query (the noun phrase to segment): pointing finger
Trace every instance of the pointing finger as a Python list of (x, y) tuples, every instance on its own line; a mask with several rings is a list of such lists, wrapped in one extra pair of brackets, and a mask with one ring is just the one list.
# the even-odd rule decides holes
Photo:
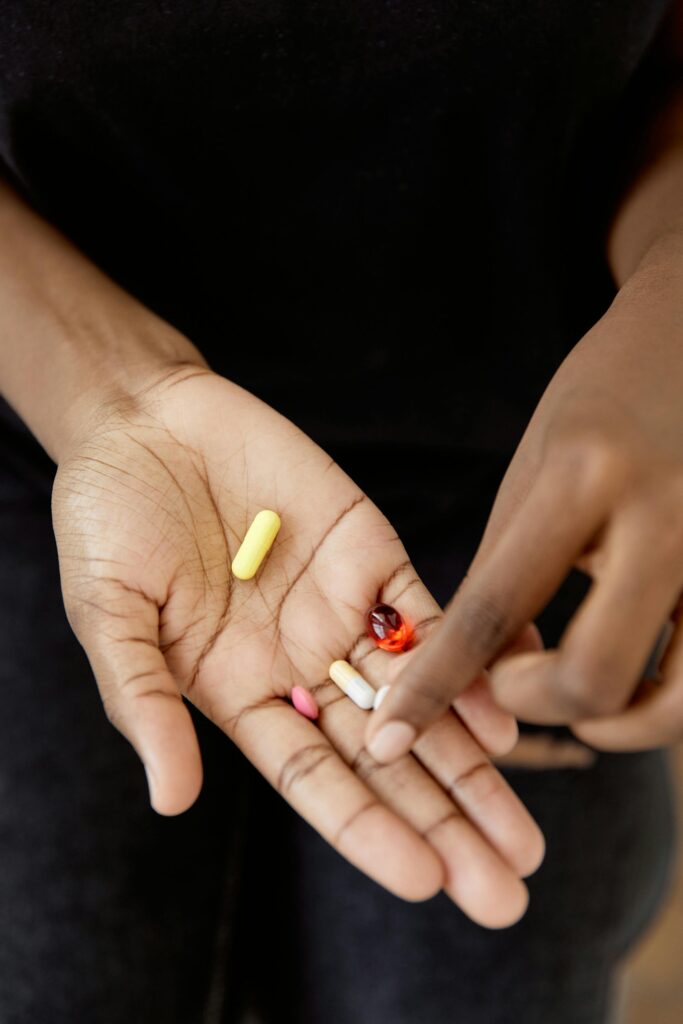
[[(378, 648), (365, 630), (358, 638), (348, 653), (348, 659), (379, 688), (384, 685), (393, 683), (397, 676), (410, 661), (421, 656), (421, 649), (430, 633), (437, 629), (443, 617), (443, 612), (420, 578), (411, 562), (406, 558), (390, 575), (388, 581), (379, 591), (378, 602), (390, 605), (397, 610), (413, 635), (410, 648), (400, 653), (389, 653)], [(453, 702), (454, 709), (481, 746), (494, 757), (507, 752), (515, 745), (518, 734), (517, 725), (513, 716), (498, 706), (493, 698), (486, 674), (482, 673)], [(522, 644), (522, 649), (536, 649), (543, 644), (535, 627), (531, 625), (516, 642)]]
[(559, 462), (540, 476), (525, 502), (518, 509), (507, 530), (499, 536), (488, 555), (466, 579), (447, 608), (443, 621), (430, 635), (419, 654), (406, 666), (368, 724), (366, 739), (368, 748), (377, 761), (389, 762), (404, 754), (424, 729), (443, 714), (449, 705), (546, 604), (603, 520), (607, 504), (607, 489), (592, 479), (590, 489), (578, 485)]

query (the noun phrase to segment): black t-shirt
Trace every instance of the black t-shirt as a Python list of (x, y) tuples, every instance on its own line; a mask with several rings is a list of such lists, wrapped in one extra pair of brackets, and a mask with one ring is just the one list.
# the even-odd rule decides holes
[(648, 82), (646, 54), (669, 0), (191, 0), (0, 0), (0, 160), (33, 205), (77, 242), (105, 270), (191, 337), (217, 370), (268, 400), (321, 442), (391, 514), (416, 522), (450, 515), (464, 504), (484, 507), (547, 382), (570, 348), (607, 306), (614, 291), (604, 260), (604, 226)]

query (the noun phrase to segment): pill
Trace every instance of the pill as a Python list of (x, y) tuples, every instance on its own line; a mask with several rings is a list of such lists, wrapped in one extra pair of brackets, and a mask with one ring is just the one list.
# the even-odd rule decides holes
[(271, 547), (280, 528), (281, 522), (277, 513), (270, 510), (262, 510), (254, 518), (232, 562), (232, 572), (238, 579), (245, 580), (251, 579), (256, 573)]
[(410, 644), (413, 637), (412, 631), (397, 610), (388, 604), (376, 604), (369, 609), (366, 615), (367, 626), (369, 635), (381, 649), (392, 652), (404, 651)]
[(302, 715), (310, 719), (315, 720), (319, 714), (319, 709), (316, 701), (312, 694), (308, 690), (298, 685), (293, 687), (291, 694), (291, 698), (294, 708)]
[(372, 708), (375, 696), (374, 690), (352, 665), (345, 661), (339, 660), (332, 663), (329, 670), (329, 676), (342, 691), (359, 707), (366, 710)]
[(390, 688), (390, 684), (386, 684), (376, 691), (373, 704), (373, 708), (376, 709), (378, 708), (386, 696)]

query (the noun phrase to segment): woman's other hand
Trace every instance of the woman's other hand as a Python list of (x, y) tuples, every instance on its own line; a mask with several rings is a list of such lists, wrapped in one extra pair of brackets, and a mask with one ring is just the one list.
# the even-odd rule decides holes
[[(366, 739), (373, 756), (386, 763), (402, 755), (484, 668), (489, 667), (494, 694), (500, 705), (530, 723), (569, 724), (582, 740), (605, 750), (631, 750), (665, 745), (683, 736), (683, 380), (682, 303), (683, 259), (679, 244), (655, 248), (603, 317), (569, 355), (546, 390), (504, 478), (474, 561), (449, 605), (442, 622), (402, 674), (368, 725)], [(516, 640), (555, 593), (573, 566), (592, 576), (593, 586), (567, 627), (556, 650), (520, 650)], [(660, 637), (670, 640), (658, 672), (644, 680), (645, 667)]]

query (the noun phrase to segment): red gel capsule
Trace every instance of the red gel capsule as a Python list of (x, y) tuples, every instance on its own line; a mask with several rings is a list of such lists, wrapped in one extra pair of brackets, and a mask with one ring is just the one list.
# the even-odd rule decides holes
[(396, 609), (386, 604), (377, 604), (369, 609), (366, 616), (369, 635), (381, 649), (391, 652), (403, 651), (410, 645), (412, 638), (412, 631)]

